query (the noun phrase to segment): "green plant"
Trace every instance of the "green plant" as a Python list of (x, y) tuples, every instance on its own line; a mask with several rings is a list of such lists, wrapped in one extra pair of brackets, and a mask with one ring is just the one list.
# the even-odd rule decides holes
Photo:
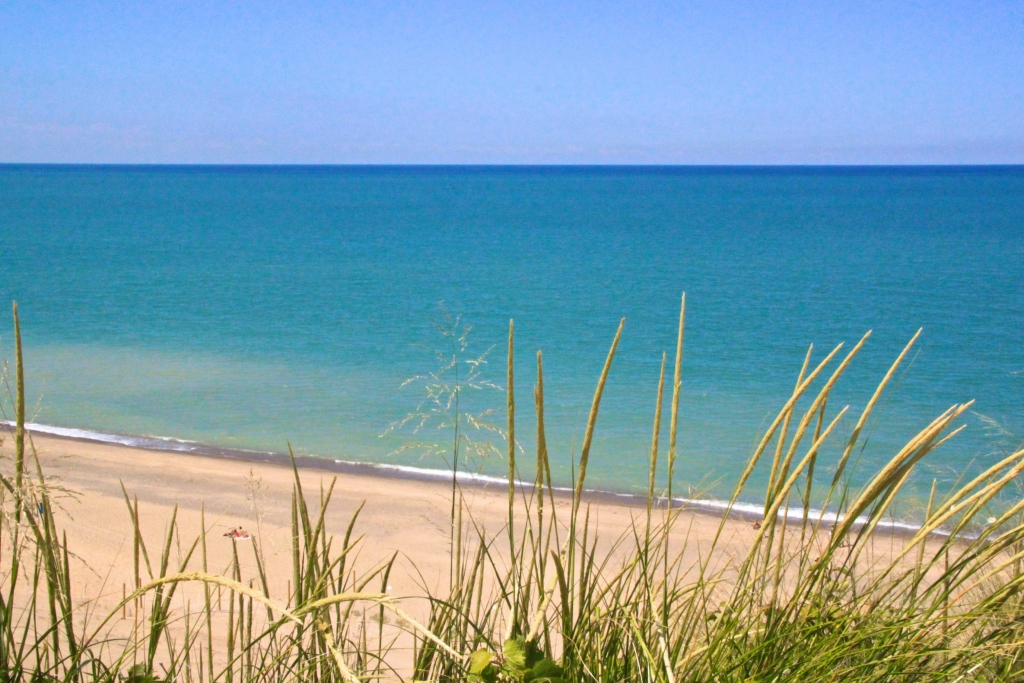
[[(496, 410), (488, 407), (477, 410), (466, 410), (463, 393), (502, 390), (485, 377), (484, 373), (492, 347), (475, 356), (468, 354), (471, 327), (463, 323), (461, 315), (453, 316), (442, 301), (439, 305), (441, 316), (432, 323), (441, 340), (441, 347), (432, 351), (437, 367), (426, 374), (413, 376), (402, 383), (402, 387), (416, 387), (423, 393), (415, 409), (401, 419), (391, 424), (381, 436), (408, 431), (417, 438), (402, 445), (391, 454), (409, 450), (420, 453), (421, 457), (435, 456), (444, 460), (451, 470), (450, 546), (453, 563), (450, 573), (454, 577), (454, 566), (460, 543), (457, 537), (461, 507), (458, 480), (461, 455), (463, 464), (472, 458), (481, 463), (487, 456), (501, 455), (491, 438), (496, 437), (514, 443), (509, 434), (492, 422)], [(447, 443), (429, 437), (431, 432), (442, 434), (449, 433), (451, 441)]]
[(549, 657), (545, 656), (534, 641), (518, 638), (505, 640), (500, 656), (485, 649), (478, 650), (470, 655), (467, 680), (471, 682), (494, 683), (498, 681), (514, 681), (518, 683), (562, 683), (564, 671)]
[[(506, 528), (490, 534), (467, 512), (459, 516), (450, 590), (440, 595), (424, 589), (430, 612), (421, 624), (384, 592), (394, 556), (357, 575), (352, 568), (358, 510), (338, 542), (325, 529), (334, 484), (322, 489), (313, 505), (294, 466), (290, 594), (272, 597), (257, 542), (253, 542), (254, 575), (244, 575), (236, 552), (225, 576), (207, 568), (207, 526), (185, 542), (175, 514), (157, 547), (143, 539), (137, 501), (124, 494), (134, 533), (132, 546), (136, 587), (111, 613), (91, 621), (79, 617), (89, 597), (73, 594), (68, 545), (53, 516), (51, 491), (25, 429), (20, 330), (15, 317), (15, 437), (12, 461), (0, 475), (0, 681), (358, 681), (399, 678), (427, 681), (640, 681), (647, 682), (850, 681), (1015, 681), (1024, 679), (1024, 500), (993, 507), (1024, 471), (1024, 450), (1009, 452), (980, 475), (945, 493), (934, 489), (919, 529), (898, 536), (882, 524), (915, 466), (953, 438), (970, 403), (956, 404), (924, 426), (861, 489), (849, 489), (845, 475), (876, 408), (917, 339), (911, 339), (861, 410), (833, 471), (814, 465), (847, 408), (830, 407), (830, 394), (867, 340), (867, 335), (844, 356), (839, 346), (814, 363), (810, 350), (791, 396), (767, 428), (730, 498), (735, 504), (758, 466), (769, 472), (762, 517), (739, 548), (729, 542), (739, 523), (723, 515), (710, 539), (692, 539), (679, 505), (656, 509), (654, 490), (625, 535), (604, 541), (585, 490), (587, 447), (583, 451), (573, 492), (561, 498), (551, 482), (544, 428), (543, 367), (539, 353), (533, 405), (538, 417), (536, 468), (530, 486), (518, 481), (514, 450), (510, 450), (510, 503)], [(353, 610), (357, 604), (392, 613), (416, 642), (412, 672), (395, 668), (393, 643), (382, 635), (383, 617), (372, 624)], [(620, 324), (596, 388), (584, 442), (589, 445), (622, 328)], [(664, 369), (656, 403), (650, 465), (674, 456), (659, 450)], [(681, 313), (670, 421), (678, 414), (684, 308)], [(176, 608), (172, 596), (192, 586), (202, 589), (199, 609)], [(134, 616), (129, 634), (114, 638), (107, 626), (128, 607)], [(515, 386), (506, 386), (510, 434), (514, 428)], [(227, 615), (213, 615), (214, 594), (227, 596)], [(806, 503), (819, 487), (826, 504), (816, 513)], [(513, 364), (513, 334), (509, 329), (509, 370)], [(184, 548), (173, 564), (171, 547)]]

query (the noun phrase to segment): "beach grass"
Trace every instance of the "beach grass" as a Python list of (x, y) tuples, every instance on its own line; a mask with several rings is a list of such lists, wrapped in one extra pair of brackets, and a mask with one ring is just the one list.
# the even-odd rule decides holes
[[(418, 620), (385, 590), (396, 557), (384, 557), (368, 570), (354, 570), (358, 510), (340, 539), (326, 532), (333, 485), (310, 493), (295, 468), (290, 510), (292, 571), (286, 596), (272, 594), (258, 536), (248, 545), (232, 544), (233, 562), (225, 575), (207, 567), (207, 526), (190, 538), (171, 515), (163, 538), (143, 538), (138, 501), (125, 494), (126, 513), (134, 528), (131, 558), (135, 587), (109, 614), (88, 614), (89, 596), (74, 594), (68, 540), (54, 518), (50, 497), (56, 484), (46, 478), (26, 431), (20, 330), (15, 307), (14, 457), (2, 474), (0, 542), (0, 679), (7, 681), (369, 681), (374, 680), (491, 681), (1007, 681), (1024, 679), (1024, 500), (991, 507), (1024, 470), (1024, 450), (1010, 454), (978, 476), (941, 495), (934, 490), (919, 527), (897, 533), (887, 524), (897, 497), (918, 463), (955, 436), (969, 403), (953, 405), (923, 428), (860, 488), (851, 488), (848, 476), (870, 417), (917, 338), (910, 340), (857, 418), (823, 491), (814, 491), (819, 454), (848, 408), (830, 410), (829, 395), (866, 341), (867, 335), (846, 353), (840, 345), (815, 363), (809, 350), (791, 396), (764, 432), (730, 497), (730, 505), (755, 496), (745, 486), (758, 466), (770, 472), (754, 537), (738, 556), (723, 551), (728, 514), (722, 516), (713, 539), (693, 552), (685, 527), (685, 505), (673, 504), (673, 492), (655, 490), (656, 471), (666, 467), (670, 488), (675, 475), (685, 307), (683, 298), (672, 378), (668, 449), (661, 449), (666, 358), (656, 391), (647, 504), (627, 533), (600, 548), (585, 476), (603, 390), (624, 328), (619, 325), (597, 384), (570, 493), (559, 493), (552, 484), (545, 436), (543, 366), (539, 353), (533, 399), (538, 428), (536, 456), (520, 461), (515, 446), (514, 336), (510, 324), (508, 351), (508, 520), (501, 532), (489, 532), (476, 522), (459, 486), (452, 490), (453, 557), (444, 592), (424, 589), (425, 617)], [(198, 589), (197, 602), (178, 608), (173, 596), (187, 588)], [(255, 572), (243, 574), (239, 548), (252, 553)], [(412, 643), (408, 666), (397, 665), (402, 644)], [(133, 616), (128, 630), (111, 628), (130, 611)]]

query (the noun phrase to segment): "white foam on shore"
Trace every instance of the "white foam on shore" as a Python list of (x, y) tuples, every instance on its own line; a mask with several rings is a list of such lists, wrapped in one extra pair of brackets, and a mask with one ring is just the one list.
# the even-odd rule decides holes
[[(200, 449), (201, 445), (197, 442), (162, 436), (131, 436), (74, 428), (69, 428), (33, 423), (26, 423), (25, 427), (28, 431), (71, 439), (95, 441), (134, 447), (138, 447), (185, 452), (192, 452)], [(16, 424), (11, 421), (1, 421), (7, 426), (13, 428)]]
[[(724, 513), (736, 513), (753, 518), (764, 516), (764, 505), (738, 502), (731, 504), (727, 501), (679, 497), (672, 500), (675, 506), (693, 508)], [(356, 462), (335, 459), (335, 463), (403, 473), (417, 478), (450, 481), (453, 475), (450, 471), (402, 465)], [(457, 482), (484, 484), (508, 485), (508, 478), (469, 472), (457, 472), (456, 477)], [(811, 523), (831, 525), (843, 521), (846, 516), (811, 508), (806, 515)], [(920, 525), (892, 520), (882, 520), (876, 526), (895, 530), (918, 531)], [(636, 494), (589, 489), (585, 489), (586, 493), (638, 500), (646, 500), (641, 495)], [(790, 521), (802, 521), (804, 514), (803, 508), (791, 508), (778, 513), (779, 520), (785, 517)], [(573, 488), (553, 486), (553, 490), (560, 492), (572, 492)], [(869, 522), (868, 518), (862, 517), (855, 520), (855, 525), (863, 525)], [(520, 486), (531, 489), (535, 486), (529, 482), (519, 482)], [(659, 501), (664, 504), (664, 496)]]
[[(452, 477), (452, 471), (383, 463), (370, 463), (335, 459), (334, 462), (338, 464), (377, 469), (405, 474), (416, 478), (451, 481)], [(456, 474), (456, 481), (467, 483), (508, 485), (508, 479), (503, 477), (461, 471)], [(571, 492), (572, 488), (566, 487), (553, 486), (553, 491), (564, 492)], [(614, 493), (613, 495), (629, 498), (635, 498), (634, 494), (624, 493)], [(530, 482), (520, 482), (520, 485), (529, 488), (534, 488)], [(588, 490), (591, 493), (608, 493), (610, 492)]]
[[(340, 460), (333, 460), (338, 464), (358, 466), (401, 473), (424, 479), (439, 480), (451, 480), (452, 476), (450, 471), (401, 465), (381, 463), (369, 463)], [(473, 483), (490, 483), (507, 485), (508, 480), (504, 478), (476, 473), (459, 471), (456, 475), (456, 480), (460, 482)]]
[[(134, 447), (181, 452), (205, 451), (203, 445), (197, 442), (162, 436), (131, 436), (81, 429), (60, 427), (35, 423), (25, 423), (28, 431), (71, 439), (86, 440)], [(673, 498), (673, 505), (723, 513), (736, 513), (753, 518), (762, 517), (764, 510), (764, 504), (735, 502), (731, 504), (727, 501), (712, 499), (680, 498)], [(374, 463), (333, 459), (333, 463), (397, 473), (419, 479), (451, 481), (452, 471), (386, 463)], [(471, 484), (491, 484), (508, 486), (508, 479), (503, 477), (461, 471), (456, 474), (456, 481)], [(835, 524), (843, 521), (845, 516), (832, 512), (811, 508), (807, 513), (808, 520), (816, 524)], [(920, 529), (920, 525), (892, 520), (882, 520), (876, 525), (881, 528), (913, 532)], [(640, 501), (646, 498), (636, 494), (590, 489), (585, 489), (586, 493), (633, 499)], [(786, 518), (791, 521), (802, 521), (805, 513), (801, 507), (778, 512), (778, 519)], [(556, 487), (552, 489), (561, 493), (574, 491), (571, 487)], [(863, 517), (856, 519), (855, 525), (867, 524), (869, 520)], [(1, 420), (0, 424), (14, 428), (14, 422)], [(520, 481), (521, 486), (532, 489), (534, 484)], [(239, 453), (255, 452), (238, 450)], [(664, 496), (659, 501), (664, 504)]]

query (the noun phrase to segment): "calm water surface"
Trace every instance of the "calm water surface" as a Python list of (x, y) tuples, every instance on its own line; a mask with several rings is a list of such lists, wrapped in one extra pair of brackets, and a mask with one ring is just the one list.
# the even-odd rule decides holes
[[(660, 354), (673, 351), (679, 295), (688, 292), (679, 481), (709, 496), (724, 496), (770, 417), (786, 401), (810, 343), (818, 359), (840, 341), (852, 346), (869, 328), (874, 334), (829, 403), (830, 413), (851, 402), (853, 417), (907, 340), (923, 326), (916, 354), (875, 422), (860, 464), (865, 474), (951, 403), (977, 399), (965, 433), (922, 466), (911, 495), (991, 462), (998, 451), (1024, 439), (1024, 168), (828, 168), (76, 167), (0, 166), (0, 234), (4, 247), (0, 299), (19, 301), (36, 423), (129, 435), (160, 435), (228, 448), (283, 451), (289, 439), (298, 452), (331, 458), (443, 468), (442, 456), (395, 450), (414, 440), (449, 442), (446, 429), (380, 434), (416, 407), (423, 391), (402, 381), (435, 368), (439, 301), (471, 326), (467, 359), (494, 348), (482, 376), (504, 386), (507, 320), (515, 318), (517, 338), (518, 435), (526, 454), (534, 447), (532, 401), (535, 350), (544, 350), (549, 436), (556, 479), (569, 480), (572, 452), (579, 449), (593, 388), (619, 319), (627, 322), (605, 396), (588, 476), (593, 486), (624, 492), (644, 489)], [(463, 396), (470, 411), (498, 410), (492, 419), (504, 422), (502, 393), (481, 388)], [(499, 474), (507, 465), (494, 456), (471, 467)], [(5, 356), (11, 356), (11, 325), (6, 315), (0, 325)], [(978, 414), (993, 418), (1011, 433), (1000, 437)], [(765, 479), (759, 473), (747, 498), (754, 501)]]

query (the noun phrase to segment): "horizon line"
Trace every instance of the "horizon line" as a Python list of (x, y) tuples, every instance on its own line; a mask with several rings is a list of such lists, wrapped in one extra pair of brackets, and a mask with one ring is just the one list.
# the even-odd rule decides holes
[(833, 163), (643, 163), (415, 163), (389, 162), (360, 163), (256, 162), (10, 162), (0, 161), (0, 167), (129, 167), (140, 168), (151, 167), (206, 168), (437, 168), (661, 168), (718, 169), (795, 169), (799, 168), (862, 169), (910, 168), (931, 169), (982, 168), (1024, 168), (1024, 162), (1004, 163), (857, 163), (853, 164)]

